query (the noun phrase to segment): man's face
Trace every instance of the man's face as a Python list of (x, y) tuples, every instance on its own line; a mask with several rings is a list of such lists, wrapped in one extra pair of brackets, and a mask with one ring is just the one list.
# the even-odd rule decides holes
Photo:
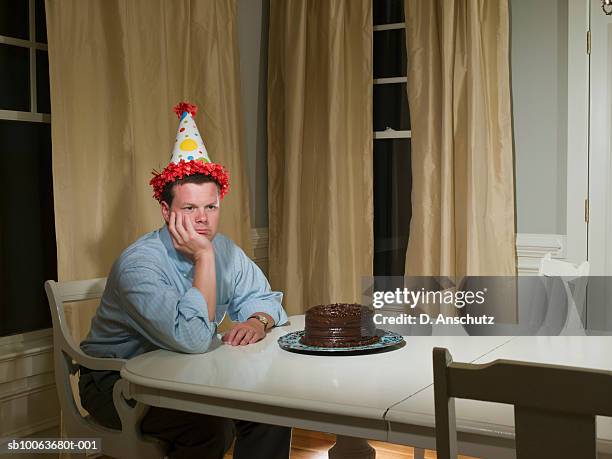
[(171, 207), (165, 202), (161, 203), (162, 214), (166, 222), (169, 222), (171, 212), (176, 212), (179, 218), (184, 214), (190, 219), (196, 231), (200, 234), (205, 235), (211, 242), (216, 235), (219, 221), (219, 198), (217, 184), (209, 182), (204, 184), (187, 183), (174, 186), (172, 191), (174, 196)]

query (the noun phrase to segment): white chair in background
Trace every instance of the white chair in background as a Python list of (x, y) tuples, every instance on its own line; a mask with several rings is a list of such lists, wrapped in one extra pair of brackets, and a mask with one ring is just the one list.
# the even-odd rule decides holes
[(442, 348), (433, 348), (433, 359), (436, 447), (438, 459), (456, 459), (458, 452), (455, 409), (455, 398), (510, 404), (514, 406), (516, 457), (520, 459), (560, 459), (564, 458), (597, 459), (597, 439), (596, 416), (612, 417), (612, 399), (609, 395), (612, 382), (612, 372), (582, 368), (506, 360), (497, 360), (484, 364), (477, 364), (453, 362), (449, 350)]
[(67, 324), (65, 314), (65, 303), (101, 298), (106, 284), (105, 278), (59, 283), (51, 280), (44, 283), (51, 311), (53, 326), (55, 379), (66, 437), (97, 438), (101, 439), (101, 454), (117, 458), (164, 458), (165, 445), (157, 439), (142, 436), (140, 429), (140, 422), (150, 407), (137, 403), (133, 408), (127, 403), (125, 395), (128, 387), (127, 381), (120, 379), (115, 383), (113, 394), (114, 401), (122, 426), (122, 430), (114, 430), (100, 425), (90, 416), (81, 416), (71, 390), (70, 375), (78, 372), (80, 365), (93, 370), (109, 370), (120, 371), (126, 360), (110, 358), (95, 358), (87, 355), (75, 344)]
[[(577, 266), (571, 263), (553, 259), (548, 252), (541, 261), (539, 271), (540, 276), (551, 278), (560, 278), (564, 288), (564, 295), (560, 295), (562, 300), (566, 296), (567, 308), (559, 307), (557, 295), (555, 295), (553, 283), (548, 283), (547, 288), (549, 295), (548, 307), (543, 332), (561, 314), (562, 325), (560, 335), (585, 335), (586, 317), (586, 294), (589, 271), (589, 265), (588, 260)], [(574, 285), (573, 292), (569, 285)]]

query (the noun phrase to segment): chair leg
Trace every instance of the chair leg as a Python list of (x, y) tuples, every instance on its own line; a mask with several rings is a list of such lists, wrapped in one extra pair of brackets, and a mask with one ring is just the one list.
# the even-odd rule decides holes
[(144, 457), (149, 458), (161, 458), (165, 457), (166, 444), (160, 440), (153, 438), (144, 438), (140, 430), (141, 421), (148, 411), (150, 407), (139, 402), (133, 407), (128, 404), (124, 396), (129, 394), (129, 382), (123, 379), (119, 379), (115, 384), (113, 388), (113, 400), (122, 424), (122, 429), (121, 440), (125, 446), (122, 454), (122, 458)]
[(413, 458), (416, 459), (424, 459), (424, 449), (422, 448), (418, 448), (414, 447), (413, 450), (414, 451)]
[(137, 402), (134, 408), (127, 404), (124, 398), (124, 394), (128, 394), (129, 384), (125, 379), (119, 379), (115, 384), (113, 388), (113, 398), (114, 404), (121, 421), (123, 433), (132, 437), (136, 440), (141, 440), (142, 436), (140, 432), (140, 425), (142, 420), (147, 413), (150, 407)]

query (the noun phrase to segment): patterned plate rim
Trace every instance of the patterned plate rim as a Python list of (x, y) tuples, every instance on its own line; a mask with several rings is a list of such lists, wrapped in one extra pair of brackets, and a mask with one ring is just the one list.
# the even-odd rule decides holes
[(294, 351), (314, 352), (321, 353), (346, 353), (381, 349), (400, 344), (404, 341), (403, 337), (397, 333), (390, 331), (381, 329), (377, 329), (377, 334), (383, 338), (390, 340), (386, 342), (381, 342), (381, 341), (369, 345), (338, 348), (329, 348), (305, 345), (300, 343), (287, 343), (286, 341), (290, 338), (299, 338), (304, 334), (304, 330), (300, 330), (288, 333), (278, 338), (277, 341), (279, 345), (283, 350)]

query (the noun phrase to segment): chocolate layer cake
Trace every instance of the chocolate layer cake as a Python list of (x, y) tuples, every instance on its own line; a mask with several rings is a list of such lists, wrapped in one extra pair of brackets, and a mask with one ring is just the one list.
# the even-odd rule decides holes
[(332, 304), (328, 305), (321, 305), (310, 308), (305, 315), (305, 332), (301, 340), (302, 344), (321, 347), (349, 347), (373, 344), (380, 339), (375, 333), (375, 326), (372, 319), (373, 313), (370, 309), (364, 306), (355, 304)]

